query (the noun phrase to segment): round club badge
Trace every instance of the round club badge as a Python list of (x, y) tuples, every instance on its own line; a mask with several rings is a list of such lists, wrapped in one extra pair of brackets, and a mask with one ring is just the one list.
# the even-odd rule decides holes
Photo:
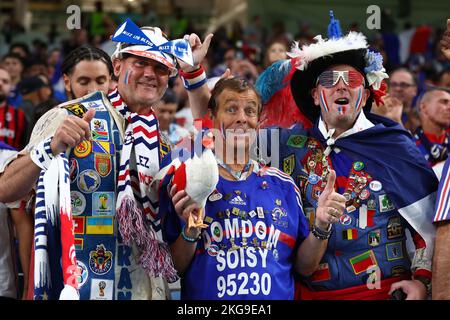
[(85, 264), (81, 261), (77, 259), (77, 265), (79, 273), (79, 274), (77, 277), (78, 285), (80, 289), (86, 282), (88, 278), (88, 270)]
[(81, 192), (76, 191), (70, 191), (71, 199), (72, 215), (77, 216), (81, 214), (85, 211), (86, 205), (86, 200), (84, 196)]
[(376, 180), (370, 182), (369, 187), (372, 191), (377, 192), (381, 190), (382, 189), (382, 185), (380, 181)]
[(358, 177), (357, 180), (358, 184), (365, 185), (366, 185), (367, 181), (367, 178), (365, 177)]
[(210, 256), (214, 257), (217, 256), (217, 255), (219, 251), (220, 250), (218, 245), (212, 244), (207, 248), (207, 252)]
[(340, 223), (344, 225), (350, 225), (352, 221), (352, 219), (349, 215), (345, 214), (340, 217)]
[(317, 175), (313, 173), (308, 176), (308, 181), (311, 185), (315, 185), (316, 184), (320, 181), (320, 177)]
[(364, 163), (360, 161), (358, 161), (353, 164), (353, 169), (356, 171), (360, 171), (364, 169)]
[(89, 141), (82, 141), (79, 145), (74, 148), (74, 155), (78, 157), (79, 158), (84, 158), (88, 156), (91, 153), (92, 149), (92, 143)]
[(347, 192), (342, 195), (345, 197), (345, 198), (347, 202), (351, 200), (351, 195)]
[(96, 171), (90, 169), (82, 171), (79, 175), (78, 182), (78, 186), (80, 190), (86, 193), (91, 193), (97, 190), (100, 185), (101, 181), (101, 179), (99, 175)]
[(96, 246), (96, 250), (90, 251), (89, 256), (89, 267), (91, 271), (98, 275), (102, 275), (107, 273), (111, 270), (112, 266), (113, 259), (113, 255), (111, 251), (107, 250), (103, 244), (101, 244)]
[(369, 190), (365, 189), (363, 189), (359, 195), (359, 197), (361, 200), (365, 200), (369, 198), (370, 194)]

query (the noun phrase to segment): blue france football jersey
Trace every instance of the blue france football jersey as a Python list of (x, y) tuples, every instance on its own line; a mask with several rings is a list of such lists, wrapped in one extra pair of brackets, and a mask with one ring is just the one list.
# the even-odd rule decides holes
[[(258, 299), (293, 299), (294, 293), (293, 262), (298, 246), (309, 234), (308, 223), (303, 213), (298, 190), (290, 177), (276, 169), (270, 168), (262, 175), (254, 172), (245, 181), (229, 181), (221, 177), (215, 191), (210, 195), (206, 204), (204, 221), (208, 226), (203, 232), (190, 266), (182, 279), (182, 299), (227, 299), (231, 300)], [(165, 227), (167, 240), (172, 244), (179, 236), (184, 223), (179, 219), (172, 207), (166, 218)]]

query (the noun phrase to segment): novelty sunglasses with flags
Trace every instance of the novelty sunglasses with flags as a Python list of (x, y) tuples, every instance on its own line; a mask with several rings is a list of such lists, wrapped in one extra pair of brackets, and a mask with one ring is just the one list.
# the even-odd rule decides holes
[(116, 31), (113, 36), (112, 41), (118, 42), (116, 50), (112, 56), (115, 57), (122, 53), (128, 53), (152, 59), (162, 63), (172, 70), (171, 76), (176, 76), (176, 62), (175, 58), (179, 59), (188, 64), (194, 66), (192, 50), (187, 39), (177, 39), (169, 41), (161, 30), (156, 27), (146, 27), (140, 28), (128, 18)]

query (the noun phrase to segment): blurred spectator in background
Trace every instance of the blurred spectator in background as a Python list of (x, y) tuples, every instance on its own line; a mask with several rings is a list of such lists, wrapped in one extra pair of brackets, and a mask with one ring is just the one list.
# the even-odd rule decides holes
[(287, 49), (287, 44), (282, 42), (275, 42), (271, 44), (270, 44), (266, 50), (265, 52), (264, 61), (264, 68), (266, 68), (276, 61), (287, 59), (287, 54), (286, 54), (288, 47)]
[(244, 78), (254, 84), (258, 75), (258, 71), (256, 67), (252, 62), (245, 58), (243, 56), (242, 52), (233, 47), (225, 51), (224, 57), (224, 62), (216, 66), (212, 71), (210, 75), (213, 77), (220, 76), (225, 72), (227, 68), (230, 69), (233, 76), (240, 77)]
[(437, 77), (436, 85), (438, 86), (450, 88), (450, 67), (440, 72)]
[(29, 59), (23, 72), (23, 77), (32, 77), (41, 75), (47, 78), (48, 80), (49, 76), (49, 73), (48, 66), (46, 61), (39, 58), (31, 58), (33, 59)]
[(62, 59), (61, 49), (59, 48), (55, 48), (50, 51), (50, 52), (47, 58), (47, 61), (48, 75), (52, 85), (56, 84), (61, 77), (61, 70), (60, 70)]
[[(6, 204), (0, 202), (0, 295), (0, 299), (15, 299), (19, 298), (26, 299), (26, 290), (19, 290), (28, 287), (31, 249), (34, 231), (33, 228), (33, 220), (32, 215), (26, 213), (22, 207), (20, 201)], [(2, 167), (5, 160), (17, 152), (14, 149), (0, 141), (0, 167)], [(21, 285), (22, 288), (18, 288), (18, 271), (15, 266), (16, 257), (15, 259), (14, 236), (19, 240), (18, 252), (20, 264), (23, 275), (23, 279)]]
[(450, 126), (450, 92), (437, 87), (433, 87), (425, 91), (418, 100), (418, 104), (421, 126), (417, 128), (414, 136), (416, 141), (416, 144), (419, 148), (431, 167), (432, 167), (438, 163), (447, 159), (450, 145), (450, 135), (446, 131)]
[(155, 109), (155, 112), (158, 120), (159, 126), (161, 133), (165, 135), (168, 141), (170, 141), (171, 147), (175, 146), (183, 137), (189, 135), (189, 131), (174, 123), (177, 106), (178, 101), (175, 94), (172, 90), (168, 89), (165, 93), (160, 102)]
[(32, 43), (33, 43), (33, 51), (32, 55), (34, 59), (46, 60), (47, 56), (47, 51), (48, 47), (47, 43), (39, 39), (34, 39)]
[(254, 84), (259, 74), (257, 69), (255, 65), (249, 60), (245, 58), (237, 58), (232, 62), (231, 73), (234, 76), (246, 79), (248, 81), (253, 84)]
[(61, 69), (63, 76), (64, 85), (67, 96), (70, 100), (81, 97), (89, 93), (97, 91), (101, 91), (107, 94), (108, 92), (110, 80), (113, 73), (113, 69), (110, 57), (103, 50), (87, 45), (83, 45), (72, 51), (66, 56), (62, 64)]
[(402, 117), (402, 122), (404, 127), (412, 132), (420, 125), (420, 121), (418, 116), (417, 111), (413, 106), (414, 99), (417, 94), (418, 90), (416, 81), (414, 76), (408, 69), (404, 68), (400, 68), (391, 72), (389, 76), (389, 95), (400, 100), (403, 104)]
[[(31, 123), (34, 115), (34, 110), (37, 105), (43, 102), (48, 100), (52, 95), (52, 91), (49, 84), (48, 79), (42, 76), (36, 76), (32, 77), (27, 77), (21, 80), (22, 81), (18, 84), (19, 90), (23, 98), (22, 102), (18, 108), (24, 112), (27, 123)], [(28, 139), (32, 131), (28, 130), (27, 135), (27, 139)]]
[(2, 66), (6, 69), (9, 74), (11, 78), (11, 82), (12, 88), (8, 100), (9, 103), (15, 107), (21, 104), (22, 98), (20, 94), (17, 89), (17, 85), (20, 81), (22, 77), (22, 73), (25, 67), (24, 61), (18, 54), (12, 53), (7, 53), (2, 59)]
[(22, 73), (25, 67), (25, 63), (23, 59), (19, 54), (15, 53), (8, 53), (3, 57), (2, 62), (3, 67), (7, 70), (11, 77), (12, 85), (15, 86), (20, 82), (22, 75)]
[(22, 42), (17, 42), (10, 45), (9, 52), (10, 53), (18, 54), (25, 62), (30, 56), (30, 51), (28, 45)]
[(0, 140), (12, 147), (18, 149), (22, 149), (27, 143), (26, 139), (27, 123), (24, 112), (22, 110), (15, 108), (7, 102), (7, 97), (8, 97), (12, 87), (11, 78), (6, 69), (0, 67)]
[(233, 62), (235, 61), (236, 57), (236, 48), (232, 47), (228, 47), (225, 51), (223, 57), (223, 62), (219, 64), (214, 67), (211, 71), (210, 76), (214, 77), (217, 76), (221, 76), (225, 71), (228, 67), (231, 70), (233, 66)]

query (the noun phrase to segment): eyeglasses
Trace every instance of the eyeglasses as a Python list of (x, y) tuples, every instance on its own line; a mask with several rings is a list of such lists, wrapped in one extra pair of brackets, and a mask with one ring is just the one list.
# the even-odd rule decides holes
[(331, 88), (338, 83), (341, 77), (346, 85), (352, 88), (356, 88), (364, 83), (364, 78), (359, 72), (350, 70), (351, 71), (344, 71), (326, 70), (318, 77), (317, 82), (321, 85), (326, 88)]
[(406, 89), (410, 87), (414, 87), (416, 85), (412, 84), (411, 84), (403, 82), (398, 83), (396, 82), (390, 82), (389, 85), (390, 87), (394, 88), (398, 87), (402, 89)]

